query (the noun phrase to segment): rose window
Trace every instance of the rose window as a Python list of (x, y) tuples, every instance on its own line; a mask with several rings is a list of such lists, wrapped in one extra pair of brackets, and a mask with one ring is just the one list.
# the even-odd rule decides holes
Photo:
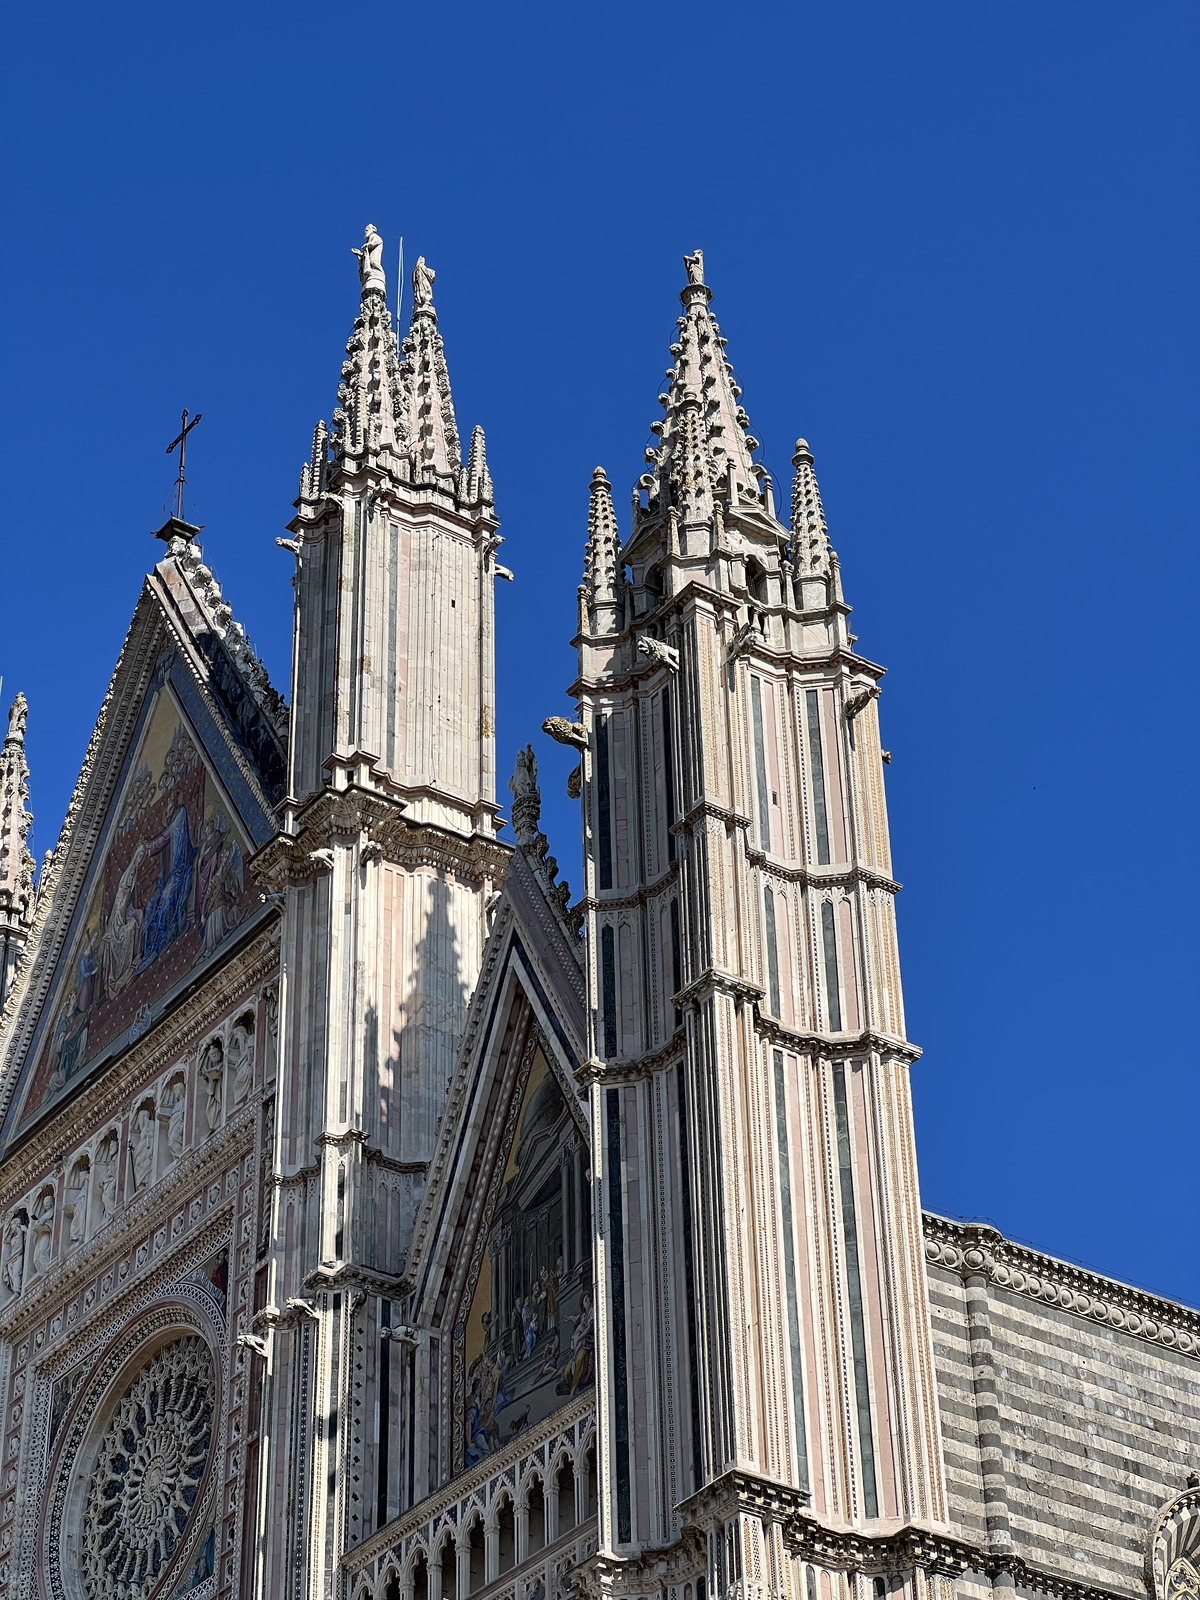
[(213, 1362), (206, 1342), (193, 1335), (162, 1348), (137, 1375), (118, 1404), (99, 1445), (83, 1516), (82, 1573), (87, 1594), (109, 1600), (140, 1600), (149, 1594), (183, 1541), (202, 1481), (212, 1438), (213, 1412)]

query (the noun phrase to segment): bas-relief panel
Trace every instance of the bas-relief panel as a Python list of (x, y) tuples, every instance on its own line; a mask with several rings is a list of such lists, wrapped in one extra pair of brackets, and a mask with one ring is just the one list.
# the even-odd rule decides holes
[(213, 954), (250, 913), (256, 900), (245, 864), (250, 849), (171, 694), (164, 687), (156, 696), (118, 802), (102, 862), (91, 875), (91, 898), (60, 977), (52, 1023), (43, 1030), (36, 1067), (21, 1111), (27, 1124), (115, 1040), (137, 1038), (152, 1024), (156, 1003)]
[(465, 1321), (466, 1394), (460, 1423), (464, 1466), (472, 1466), (593, 1384), (595, 1339), (591, 1241), (589, 1160), (586, 1144), (541, 1048), (534, 1054), (489, 1233), (486, 1252)]

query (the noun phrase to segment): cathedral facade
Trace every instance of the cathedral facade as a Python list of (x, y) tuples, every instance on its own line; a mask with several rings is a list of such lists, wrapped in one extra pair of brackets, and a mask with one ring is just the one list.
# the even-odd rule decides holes
[(286, 699), (270, 682), (185, 521), (169, 518), (102, 706), (58, 843), (37, 872), (30, 856), (24, 696), (12, 705), (0, 774), (0, 1600), (815, 1600), (1158, 1599), (1200, 1596), (1200, 1313), (921, 1209), (887, 823), (877, 664), (858, 651), (807, 443), (797, 442), (789, 508), (762, 467), (698, 252), (686, 260), (660, 416), (622, 527), (605, 472), (593, 473), (578, 606), (576, 718), (548, 717), (539, 735), (575, 749), (583, 873), (574, 897), (547, 848), (532, 741), (503, 791), (496, 778), (493, 596), (500, 536), (482, 429), (459, 437), (429, 267), (416, 263), (408, 333), (393, 331), (376, 231), (357, 252), (361, 292), (330, 424), (317, 424), (281, 560), (294, 566), (294, 653)]

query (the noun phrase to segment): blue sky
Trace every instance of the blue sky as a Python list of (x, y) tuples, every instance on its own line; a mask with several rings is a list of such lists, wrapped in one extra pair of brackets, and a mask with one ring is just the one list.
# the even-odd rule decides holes
[(1199, 20), (1192, 5), (1032, 5), (488, 6), (78, 5), (10, 10), (0, 103), (7, 160), (0, 258), (7, 488), (0, 534), (0, 663), (5, 697), (26, 690), (38, 853), (52, 844), (145, 571), (173, 475), (164, 451), (184, 406), (204, 414), (189, 457), (192, 509), (226, 593), (282, 686), (290, 640), (290, 559), (277, 549), (316, 418), (329, 414), (358, 289), (351, 249), (367, 220), (431, 262), (461, 431), (484, 423), (513, 584), (498, 590), (501, 768), (534, 739), (554, 849), (577, 883), (577, 817), (562, 791), (570, 759), (536, 731), (565, 701), (591, 468), (604, 464), (622, 510), (640, 466), (678, 305), (682, 253), (699, 245), (765, 461), (785, 486), (795, 436), (810, 439), (862, 651), (889, 666), (882, 704), (910, 1035), (926, 1052), (914, 1074), (924, 1202), (1200, 1304), (1196, 1209), (1196, 725), (1193, 698), (1198, 383), (1196, 295)]

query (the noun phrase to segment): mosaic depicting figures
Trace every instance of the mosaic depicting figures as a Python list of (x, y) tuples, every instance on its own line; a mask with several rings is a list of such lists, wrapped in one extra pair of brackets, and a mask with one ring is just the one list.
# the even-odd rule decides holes
[(248, 848), (171, 697), (159, 692), (120, 799), (101, 870), (93, 877), (92, 899), (69, 957), (69, 973), (44, 1043), (26, 1104), (27, 1117), (48, 1102), (100, 1052), (126, 1031), (134, 1038), (151, 1022), (151, 1006), (224, 942), (249, 914), (255, 901), (245, 864)]
[(552, 1071), (539, 1049), (534, 1059), (466, 1327), (466, 1390), (463, 1428), (465, 1464), (470, 1467), (594, 1383), (595, 1337), (590, 1238), (590, 1177), (585, 1144)]

